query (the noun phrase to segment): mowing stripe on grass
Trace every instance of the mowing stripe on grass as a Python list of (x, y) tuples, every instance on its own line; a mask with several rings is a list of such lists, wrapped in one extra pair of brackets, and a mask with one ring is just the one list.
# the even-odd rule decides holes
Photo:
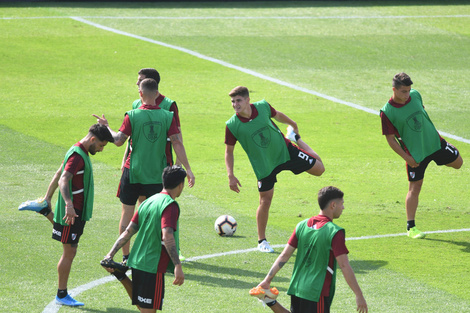
[[(247, 74), (296, 90), (320, 97), (328, 100), (370, 113), (372, 114), (379, 115), (378, 111), (354, 103), (346, 101), (311, 90), (271, 77), (246, 68), (241, 67), (215, 58), (210, 57), (188, 49), (141, 36), (122, 31), (89, 21), (81, 17), (70, 17), (70, 18), (97, 28), (115, 33), (121, 35), (159, 45), (189, 54), (198, 58), (212, 62), (221, 65), (225, 67), (234, 69)], [(470, 144), (470, 139), (468, 139), (445, 132), (439, 131), (442, 135), (464, 143)]]
[[(108, 19), (140, 19), (138, 20), (146, 19), (169, 20), (196, 20), (219, 19), (225, 20), (229, 19), (242, 20), (279, 19), (285, 20), (308, 19), (314, 20), (331, 19), (341, 19), (339, 20), (348, 19), (406, 19), (439, 18), (469, 18), (470, 15), (412, 15), (390, 16), (381, 16), (375, 15), (377, 16), (178, 16), (174, 17), (164, 16), (141, 16), (137, 17), (127, 16), (81, 16), (81, 18), (87, 19), (91, 18)], [(67, 16), (45, 16), (41, 17), (1, 17), (0, 19), (6, 20), (23, 19), (46, 19), (55, 18), (59, 19), (70, 18)]]
[[(73, 298), (81, 293), (98, 286), (115, 280), (114, 276), (107, 276), (102, 278), (83, 285), (75, 288), (69, 291), (69, 293)], [(185, 262), (193, 262), (195, 261), (229, 255), (247, 253), (257, 251), (257, 248), (249, 248), (251, 249), (238, 250), (206, 255), (187, 258)], [(362, 240), (383, 238), (403, 236), (408, 235), (405, 233), (401, 233), (397, 234), (390, 234), (367, 236), (346, 238), (346, 240)], [(42, 313), (57, 313), (61, 306), (55, 303), (55, 299), (45, 307)], [(445, 233), (462, 232), (466, 232), (470, 231), (470, 228), (466, 228), (462, 229), (458, 229), (442, 230), (423, 232), (427, 234)], [(273, 248), (283, 248), (286, 244), (279, 244), (277, 245), (272, 245)]]

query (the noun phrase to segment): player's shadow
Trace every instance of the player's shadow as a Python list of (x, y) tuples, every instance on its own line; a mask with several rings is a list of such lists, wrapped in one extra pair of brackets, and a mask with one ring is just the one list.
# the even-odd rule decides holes
[(462, 247), (462, 252), (470, 253), (470, 242), (466, 241), (460, 241), (446, 240), (431, 238), (425, 238), (425, 240), (440, 242), (453, 244)]
[[(377, 270), (382, 267), (387, 265), (388, 263), (387, 261), (379, 260), (366, 260), (368, 261), (362, 260), (350, 260), (350, 264), (352, 268), (356, 274), (367, 274), (368, 272)], [(339, 271), (339, 266), (338, 269)]]
[(106, 310), (100, 310), (87, 308), (77, 307), (75, 308), (82, 312), (82, 309), (86, 312), (107, 313), (128, 313), (129, 311), (129, 309), (115, 308), (106, 308)]
[[(250, 289), (263, 280), (269, 268), (259, 271), (243, 269), (236, 267), (227, 267), (216, 265), (218, 266), (196, 262), (188, 262), (184, 264), (184, 268), (207, 272), (207, 275), (191, 274), (190, 271), (185, 272), (185, 280), (192, 280), (208, 286), (220, 286), (225, 288), (229, 286), (232, 288), (241, 289)], [(277, 281), (283, 281), (287, 282), (291, 279), (282, 277), (276, 277)], [(239, 277), (247, 277), (249, 282), (242, 280), (236, 279), (237, 275)]]

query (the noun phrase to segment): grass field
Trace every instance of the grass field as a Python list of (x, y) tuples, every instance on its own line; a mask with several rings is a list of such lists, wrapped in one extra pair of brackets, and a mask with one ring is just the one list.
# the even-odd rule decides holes
[[(69, 279), (69, 290), (78, 292), (77, 299), (87, 304), (82, 310), (51, 305), (57, 289), (56, 267), (62, 247), (51, 239), (51, 226), (41, 215), (16, 211), (20, 202), (42, 196), (68, 148), (84, 136), (89, 126), (96, 121), (90, 114), (105, 114), (114, 130), (120, 127), (124, 113), (137, 97), (137, 71), (143, 67), (157, 67), (162, 77), (159, 91), (178, 102), (186, 151), (196, 177), (196, 187), (186, 189), (179, 201), (182, 210), (180, 223), (182, 253), (190, 260), (184, 264), (185, 284), (180, 287), (171, 286), (172, 276), (167, 276), (164, 308), (165, 312), (269, 312), (247, 294), (264, 277), (298, 222), (317, 213), (316, 192), (325, 185), (335, 185), (345, 192), (345, 212), (337, 223), (346, 229), (349, 257), (372, 312), (470, 312), (470, 195), (470, 171), (466, 164), (458, 171), (432, 164), (427, 170), (416, 221), (422, 231), (468, 230), (430, 233), (425, 240), (416, 241), (403, 236), (405, 229), (404, 201), (407, 185), (403, 161), (390, 149), (382, 135), (379, 116), (339, 103), (344, 101), (377, 112), (391, 95), (391, 79), (396, 72), (407, 71), (422, 95), (429, 115), (438, 129), (449, 135), (466, 162), (470, 155), (469, 91), (470, 61), (470, 6), (463, 2), (371, 2), (290, 2), (192, 3), (0, 3), (0, 213), (0, 274), (0, 312), (95, 312), (118, 313), (136, 311), (117, 280), (89, 286), (108, 274), (98, 265), (117, 237), (121, 202), (115, 197), (123, 149), (110, 145), (93, 157), (96, 199), (93, 219), (87, 224)], [(303, 137), (322, 157), (327, 171), (321, 178), (285, 173), (279, 174), (267, 232), (269, 242), (278, 246), (274, 255), (245, 250), (256, 247), (255, 211), (258, 201), (255, 176), (240, 145), (235, 150), (235, 173), (243, 186), (240, 195), (229, 191), (224, 164), (224, 123), (233, 113), (227, 93), (236, 85), (249, 86), (252, 100), (264, 99), (296, 121)], [(354, 296), (340, 274), (332, 312), (355, 312)], [(216, 217), (228, 213), (236, 218), (240, 227), (233, 238), (219, 238), (212, 229)], [(280, 302), (288, 306), (287, 290), (293, 263), (292, 259), (272, 282), (281, 290)], [(202, 258), (197, 257), (240, 250), (239, 253)]]

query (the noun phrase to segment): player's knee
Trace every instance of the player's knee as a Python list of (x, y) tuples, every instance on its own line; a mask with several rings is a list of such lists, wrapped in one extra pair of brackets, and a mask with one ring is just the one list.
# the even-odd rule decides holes
[(314, 165), (309, 172), (311, 174), (316, 176), (320, 176), (325, 172), (325, 168), (322, 162), (318, 160), (317, 160)]

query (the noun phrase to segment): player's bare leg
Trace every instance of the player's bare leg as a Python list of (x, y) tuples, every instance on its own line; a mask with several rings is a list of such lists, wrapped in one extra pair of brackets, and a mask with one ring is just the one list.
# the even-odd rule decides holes
[(74, 244), (63, 244), (63, 253), (59, 262), (57, 266), (58, 274), (58, 289), (62, 290), (67, 289), (67, 284), (69, 276), (71, 269), (72, 263), (76, 254), (77, 248), (78, 245)]
[(446, 166), (451, 167), (455, 169), (460, 169), (463, 164), (463, 160), (460, 154), (457, 159), (454, 161), (448, 164), (446, 164)]
[[(131, 220), (134, 214), (135, 206), (136, 205), (130, 205), (122, 204), (122, 210), (121, 219), (119, 225), (119, 233), (121, 234), (125, 231)], [(125, 255), (129, 255), (130, 249), (130, 242), (127, 242), (122, 248), (122, 254)]]
[(269, 215), (269, 211), (271, 204), (274, 191), (274, 187), (272, 190), (259, 192), (259, 196), (260, 202), (256, 215), (258, 234), (258, 240), (265, 239), (266, 237), (266, 229)]
[(415, 217), (419, 201), (419, 195), (423, 184), (423, 180), (418, 180), (420, 181), (410, 181), (409, 184), (409, 190), (406, 197), (406, 201), (405, 204), (407, 220), (409, 221), (411, 220), (415, 220)]

